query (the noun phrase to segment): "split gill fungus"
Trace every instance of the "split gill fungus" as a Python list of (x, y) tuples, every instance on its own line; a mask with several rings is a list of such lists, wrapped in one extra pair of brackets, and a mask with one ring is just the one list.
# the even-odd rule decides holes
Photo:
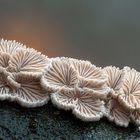
[(58, 108), (66, 110), (70, 110), (75, 116), (83, 121), (98, 121), (103, 117), (107, 117), (109, 121), (113, 122), (117, 125), (127, 127), (130, 122), (140, 126), (140, 73), (134, 69), (129, 67), (125, 67), (122, 69), (112, 66), (108, 66), (103, 68), (95, 66), (95, 65), (88, 61), (80, 60), (72, 58), (64, 57), (49, 58), (36, 50), (28, 47), (15, 41), (10, 41), (1, 39), (0, 42), (0, 100), (7, 100), (16, 102), (22, 106), (27, 107), (35, 107), (42, 106), (48, 103), (49, 99)]

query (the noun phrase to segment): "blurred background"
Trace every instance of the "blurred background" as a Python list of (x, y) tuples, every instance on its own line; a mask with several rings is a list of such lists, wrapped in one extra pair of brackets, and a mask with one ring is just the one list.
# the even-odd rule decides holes
[(26, 44), (27, 46), (32, 47), (42, 52), (50, 57), (63, 56), (67, 56), (76, 58), (81, 59), (89, 60), (93, 63), (99, 66), (115, 65), (122, 68), (125, 64), (126, 65), (136, 68), (138, 70), (140, 70), (140, 5), (140, 1), (124, 0), (115, 0), (117, 1), (109, 0), (104, 1), (78, 0), (68, 0), (70, 1), (62, 0), (0, 0), (0, 38), (11, 40), (15, 40), (22, 43)]
[[(88, 60), (97, 65), (98, 66), (102, 66), (113, 65), (121, 67), (121, 68), (126, 65), (133, 67), (140, 71), (140, 0), (100, 0), (96, 1), (90, 0), (19, 0), (0, 0), (0, 38), (11, 40), (15, 40), (44, 53), (50, 57), (65, 56)], [(4, 102), (0, 102), (0, 140), (28, 140), (39, 139), (44, 140), (49, 139), (53, 140), (60, 139), (71, 139), (102, 140), (117, 140), (140, 139), (140, 129), (131, 125), (127, 128), (122, 128), (116, 127), (113, 123), (109, 123), (105, 118), (98, 122), (84, 123), (77, 119), (69, 112), (63, 112), (54, 107), (50, 102), (46, 105), (40, 108), (30, 109), (23, 108), (16, 104), (7, 102)]]

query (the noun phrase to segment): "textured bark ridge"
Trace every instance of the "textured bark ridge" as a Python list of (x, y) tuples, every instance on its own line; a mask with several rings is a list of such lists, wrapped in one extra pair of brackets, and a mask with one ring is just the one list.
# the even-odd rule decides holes
[(138, 125), (140, 124), (140, 73), (135, 70), (128, 67), (121, 69), (111, 66), (103, 68), (96, 66), (89, 61), (79, 60), (71, 58), (62, 57), (50, 58), (31, 48), (26, 47), (26, 46), (15, 41), (8, 41), (2, 39), (0, 42), (0, 100), (5, 100), (14, 101), (25, 107), (35, 107), (42, 106), (48, 103), (49, 98), (53, 104), (59, 108), (66, 110), (70, 110), (75, 116), (83, 121), (97, 121), (103, 117), (107, 117), (111, 121), (115, 122), (115, 124), (120, 126), (127, 127), (130, 122), (134, 123)]

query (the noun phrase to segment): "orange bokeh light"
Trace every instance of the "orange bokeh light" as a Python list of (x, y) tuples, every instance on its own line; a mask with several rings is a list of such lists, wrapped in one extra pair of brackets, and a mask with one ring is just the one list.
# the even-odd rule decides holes
[(0, 23), (1, 25), (0, 30), (2, 31), (1, 38), (7, 39), (10, 40), (15, 40), (22, 43), (28, 45), (26, 46), (34, 48), (36, 49), (51, 57), (53, 56), (57, 56), (60, 50), (59, 47), (60, 46), (62, 47), (65, 42), (64, 35), (64, 33), (62, 27), (58, 25), (57, 26), (53, 24), (50, 20), (46, 21), (42, 21), (41, 19), (37, 18), (29, 19), (25, 20), (21, 19), (16, 19), (11, 18), (13, 19), (6, 19)]

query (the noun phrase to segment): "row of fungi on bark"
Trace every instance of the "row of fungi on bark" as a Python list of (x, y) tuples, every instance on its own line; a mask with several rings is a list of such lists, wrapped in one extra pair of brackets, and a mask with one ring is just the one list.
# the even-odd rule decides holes
[(115, 122), (116, 125), (127, 127), (130, 121), (138, 125), (140, 124), (140, 94), (140, 73), (135, 70), (128, 67), (124, 67), (123, 69), (115, 68), (117, 67), (110, 66), (103, 68), (99, 68), (92, 64), (88, 61), (79, 60), (71, 58), (67, 58), (61, 57), (63, 58), (55, 58), (51, 59), (51, 64), (46, 71), (45, 74), (41, 80), (41, 83), (50, 94), (52, 102), (55, 105), (59, 108), (66, 110), (71, 110), (74, 115), (84, 121), (98, 121), (101, 117), (105, 116), (111, 121)]
[(103, 68), (97, 67), (90, 62), (89, 61), (79, 60), (71, 58), (62, 57), (54, 58), (50, 58), (31, 48), (26, 47), (26, 46), (15, 41), (8, 41), (1, 39), (0, 44), (0, 99), (5, 100), (16, 101), (21, 105), (27, 107), (36, 107), (41, 106), (47, 103), (50, 98), (52, 103), (59, 108), (66, 110), (70, 110), (76, 117), (84, 121), (97, 121), (104, 116), (105, 116), (111, 121), (115, 122), (117, 125), (127, 127), (130, 121), (138, 125), (140, 124), (140, 73), (135, 70), (128, 67), (125, 67), (122, 69), (110, 66)]

